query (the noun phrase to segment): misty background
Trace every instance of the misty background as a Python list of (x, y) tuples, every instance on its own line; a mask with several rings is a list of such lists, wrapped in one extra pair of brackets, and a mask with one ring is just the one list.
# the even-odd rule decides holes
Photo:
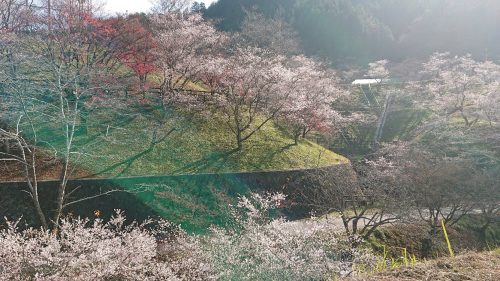
[(500, 31), (499, 27), (500, 13), (500, 1), (490, 0), (479, 1), (461, 0), (414, 0), (410, 1), (390, 0), (220, 0), (211, 5), (204, 13), (209, 18), (216, 19), (218, 28), (225, 31), (239, 31), (248, 12), (258, 12), (269, 18), (282, 19), (297, 33), (301, 48), (308, 55), (320, 56), (338, 64), (354, 64), (363, 65), (370, 61), (381, 59), (388, 59), (394, 62), (399, 62), (406, 59), (423, 59), (435, 52), (448, 51), (455, 55), (472, 54), (477, 60), (498, 60), (500, 55)]

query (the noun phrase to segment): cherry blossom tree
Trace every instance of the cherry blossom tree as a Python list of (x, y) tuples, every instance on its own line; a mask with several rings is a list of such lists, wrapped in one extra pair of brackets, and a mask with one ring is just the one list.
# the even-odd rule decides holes
[(389, 77), (390, 73), (387, 67), (390, 61), (386, 60), (380, 60), (378, 61), (372, 62), (368, 64), (368, 70), (366, 74), (367, 79), (368, 78), (375, 79), (386, 79)]
[(213, 227), (204, 235), (190, 235), (181, 228), (164, 221), (126, 222), (124, 214), (118, 211), (108, 222), (98, 219), (93, 220), (68, 217), (62, 219), (58, 234), (36, 229), (19, 230), (17, 222), (7, 222), (7, 227), (0, 230), (0, 273), (3, 278), (15, 280), (35, 279), (46, 280), (103, 280), (112, 279), (145, 280), (304, 280), (351, 276), (356, 273), (356, 267), (373, 268), (376, 262), (375, 256), (366, 250), (352, 248), (343, 236), (338, 234), (334, 226), (327, 222), (316, 220), (305, 222), (289, 222), (279, 218), (260, 220), (268, 211), (276, 206), (275, 200), (283, 197), (278, 195), (264, 196), (254, 194), (247, 198), (243, 197), (234, 212), (237, 227), (227, 229)]
[(446, 224), (454, 224), (462, 217), (470, 212), (475, 204), (474, 193), (476, 189), (475, 178), (478, 171), (473, 161), (459, 156), (448, 157), (442, 152), (435, 151), (417, 144), (400, 142), (402, 143), (386, 144), (377, 152), (393, 163), (392, 173), (400, 180), (402, 187), (407, 190), (408, 196), (412, 202), (408, 204), (414, 206), (420, 218), (430, 226), (432, 234), (440, 227), (441, 219)]
[[(253, 47), (232, 47), (228, 45), (228, 36), (216, 31), (213, 25), (205, 21), (198, 13), (167, 12), (167, 13), (153, 15), (152, 24), (158, 44), (157, 52), (159, 69), (163, 70), (159, 92), (164, 106), (175, 103), (181, 103), (190, 108), (216, 109), (224, 114), (226, 123), (236, 137), (237, 145), (240, 150), (242, 143), (253, 135), (271, 120), (286, 116), (293, 129), (296, 139), (307, 134), (311, 129), (326, 130), (335, 114), (330, 105), (341, 92), (336, 86), (337, 80), (336, 76), (332, 71), (328, 72), (317, 63), (303, 56), (299, 56), (289, 59), (281, 55), (275, 56), (269, 51)], [(336, 115), (337, 120), (341, 120), (340, 115)]]
[(473, 180), (475, 188), (472, 196), (474, 201), (474, 208), (480, 211), (481, 225), (479, 228), (480, 233), (486, 242), (487, 229), (492, 225), (500, 223), (500, 187), (500, 176), (497, 171), (496, 167), (488, 169), (476, 169)]
[(403, 186), (400, 175), (394, 172), (396, 169), (391, 161), (383, 157), (379, 157), (372, 160), (365, 159), (342, 167), (312, 171), (295, 183), (299, 187), (299, 191), (291, 199), (298, 205), (306, 208), (316, 215), (324, 218), (334, 224), (341, 225), (346, 235), (350, 236), (354, 245), (358, 245), (359, 237), (366, 239), (380, 226), (402, 221), (407, 213), (411, 203), (406, 190)]
[(204, 20), (200, 14), (196, 13), (192, 13), (186, 14), (178, 12), (169, 12), (152, 15), (151, 24), (155, 37), (157, 43), (156, 54), (157, 59), (156, 64), (157, 69), (161, 72), (159, 91), (161, 96), (161, 100), (164, 105), (174, 103), (189, 96), (181, 96), (180, 93), (191, 92), (200, 92), (207, 91), (200, 82), (199, 73), (203, 70), (204, 64), (209, 63), (213, 55), (218, 53), (223, 45), (228, 39), (225, 35), (216, 31), (215, 27), (210, 23)]
[(424, 97), (422, 106), (432, 113), (429, 119), (418, 132), (420, 136), (427, 136), (436, 140), (433, 145), (460, 155), (465, 158), (472, 159), (485, 165), (499, 165), (498, 142), (500, 138), (498, 131), (498, 103), (500, 80), (500, 65), (489, 61), (476, 61), (470, 55), (453, 57), (446, 53), (435, 53), (424, 65), (422, 74), (426, 76), (427, 82), (420, 85), (420, 95)]
[(152, 11), (155, 13), (159, 13), (160, 14), (164, 13), (177, 12), (189, 12), (189, 10), (192, 6), (192, 0), (156, 0), (152, 2), (154, 3)]
[(485, 118), (491, 127), (492, 125), (493, 127), (493, 123), (497, 123), (500, 122), (500, 89), (494, 89), (487, 95), (483, 97), (480, 101), (480, 108), (481, 108)]
[(237, 148), (241, 149), (244, 141), (250, 138), (269, 122), (276, 119), (283, 110), (287, 102), (293, 95), (298, 76), (291, 68), (286, 66), (286, 58), (281, 56), (272, 56), (264, 50), (256, 48), (238, 48), (233, 53), (223, 57), (219, 57), (205, 64), (205, 69), (201, 76), (204, 83), (211, 91), (211, 100), (214, 104), (217, 111), (223, 114), (225, 122), (236, 138)]
[(487, 104), (490, 104), (489, 99), (494, 102), (499, 86), (500, 70), (500, 66), (490, 61), (479, 62), (473, 59), (470, 55), (458, 57), (458, 56), (453, 57), (448, 53), (436, 53), (425, 63), (423, 72), (430, 81), (426, 85), (428, 93), (432, 98), (427, 105), (439, 116), (448, 117), (456, 116), (462, 119), (463, 125), (468, 128), (472, 127), (479, 121), (483, 119), (489, 119), (488, 112), (491, 116), (492, 111), (487, 109)]
[[(222, 280), (246, 279), (251, 280), (305, 280), (310, 279), (319, 280), (333, 276), (343, 277), (355, 274), (353, 270), (354, 266), (361, 265), (372, 267), (375, 261), (370, 253), (359, 249), (353, 248), (345, 236), (340, 235), (335, 225), (325, 220), (313, 219), (301, 221), (290, 222), (280, 218), (269, 218), (268, 212), (278, 207), (278, 203), (285, 198), (280, 194), (263, 195), (255, 194), (240, 199), (239, 208), (236, 218), (237, 225), (236, 229), (228, 229), (214, 228), (207, 240), (208, 257), (213, 268)], [(336, 255), (341, 252), (345, 255)]]
[[(8, 222), (7, 228), (0, 231), (0, 242), (3, 246), (0, 250), (0, 273), (3, 278), (15, 280), (35, 279), (42, 280), (93, 280), (116, 279), (139, 280), (209, 280), (212, 276), (210, 265), (205, 262), (205, 256), (198, 242), (190, 237), (183, 231), (167, 222), (161, 221), (153, 225), (151, 220), (140, 223), (126, 221), (123, 212), (117, 212), (108, 222), (98, 219), (93, 220), (67, 217), (61, 220), (58, 234), (36, 229), (20, 230), (17, 222)], [(159, 243), (157, 237), (169, 235), (170, 240)]]
[(287, 63), (295, 73), (297, 78), (292, 89), (293, 94), (287, 101), (281, 115), (286, 124), (290, 128), (296, 145), (300, 137), (305, 138), (308, 133), (312, 130), (323, 132), (327, 132), (335, 126), (339, 126), (347, 120), (333, 109), (333, 104), (337, 99), (347, 94), (338, 85), (338, 79), (334, 71), (328, 70), (315, 61), (303, 56), (297, 56), (291, 58)]

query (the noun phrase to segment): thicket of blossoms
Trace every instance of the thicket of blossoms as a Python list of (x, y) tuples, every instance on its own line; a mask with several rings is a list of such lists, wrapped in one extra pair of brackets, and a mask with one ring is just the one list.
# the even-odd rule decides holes
[(352, 275), (355, 266), (368, 268), (373, 266), (376, 261), (373, 255), (362, 250), (353, 248), (350, 241), (340, 234), (337, 228), (327, 221), (317, 220), (312, 220), (304, 222), (288, 222), (282, 219), (269, 219), (269, 211), (276, 207), (283, 197), (279, 195), (264, 197), (254, 194), (249, 198), (242, 198), (238, 206), (242, 209), (247, 211), (245, 216), (237, 216), (237, 227), (231, 230), (216, 228), (212, 229), (211, 234), (203, 244), (209, 256), (211, 265), (219, 280), (326, 280), (334, 277)]
[(303, 280), (320, 279), (351, 274), (354, 264), (362, 263), (364, 267), (374, 264), (373, 256), (352, 248), (348, 240), (344, 239), (329, 225), (320, 221), (309, 221), (306, 227), (280, 219), (268, 219), (268, 215), (280, 196), (264, 197), (254, 195), (249, 198), (242, 198), (238, 207), (234, 209), (235, 225), (229, 228), (213, 228), (205, 235), (189, 235), (181, 229), (166, 222), (151, 222), (125, 224), (125, 216), (120, 211), (106, 223), (99, 219), (93, 221), (73, 218), (62, 219), (58, 233), (32, 229), (18, 231), (16, 223), (8, 223), (6, 228), (0, 232), (0, 279), (5, 280)]
[[(157, 253), (158, 243), (156, 238), (159, 231), (146, 228), (150, 221), (141, 224), (133, 223), (125, 226), (125, 217), (120, 211), (106, 223), (99, 219), (91, 222), (87, 219), (63, 219), (57, 234), (36, 229), (18, 231), (16, 223), (8, 223), (8, 227), (0, 233), (0, 280), (181, 280), (202, 275), (205, 265), (190, 258), (179, 260), (170, 259), (165, 256), (159, 259)], [(192, 257), (196, 257), (195, 241), (184, 235), (180, 231), (176, 236), (177, 245), (189, 248), (189, 252)]]

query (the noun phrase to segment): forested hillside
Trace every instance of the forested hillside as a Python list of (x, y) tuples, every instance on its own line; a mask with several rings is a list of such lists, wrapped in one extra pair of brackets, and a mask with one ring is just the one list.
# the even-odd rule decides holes
[[(135, 13), (116, 14), (102, 9), (113, 0), (98, 2), (87, 0), (0, 0), (0, 220), (0, 271), (0, 280), (335, 280), (352, 277), (370, 280), (408, 276), (457, 280), (496, 277), (500, 231), (500, 58), (497, 16), (500, 6), (496, 1), (448, 0), (219, 0), (206, 9), (205, 4), (190, 0), (156, 0), (152, 8), (144, 6)], [(456, 257), (472, 249), (489, 253)], [(434, 263), (424, 261), (449, 256)], [(133, 2), (120, 0), (124, 6)]]
[(333, 61), (347, 63), (364, 63), (382, 58), (398, 61), (409, 58), (423, 58), (437, 51), (449, 51), (455, 54), (471, 53), (478, 58), (499, 58), (500, 54), (497, 47), (500, 42), (500, 32), (497, 27), (500, 13), (500, 2), (492, 0), (481, 1), (453, 0), (442, 0), (430, 1), (422, 0), (408, 1), (386, 0), (283, 0), (256, 1), (244, 0), (220, 0), (208, 8), (205, 13), (208, 18), (221, 19), (218, 25), (221, 30), (236, 30), (240, 29), (246, 13), (255, 9), (266, 16), (282, 18), (297, 31), (303, 48), (308, 54), (326, 57)]

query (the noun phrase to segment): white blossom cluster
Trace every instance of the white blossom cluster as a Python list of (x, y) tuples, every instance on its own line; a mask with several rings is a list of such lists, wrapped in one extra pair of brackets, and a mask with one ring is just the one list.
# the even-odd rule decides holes
[(426, 105), (442, 115), (453, 116), (457, 114), (463, 119), (466, 126), (470, 127), (482, 119), (491, 122), (498, 120), (498, 105), (500, 82), (500, 65), (490, 61), (477, 61), (473, 59), (471, 55), (453, 57), (448, 53), (435, 53), (424, 66), (423, 73), (427, 75), (432, 79), (426, 86), (433, 99)]
[(337, 226), (323, 220), (309, 220), (302, 222), (291, 222), (281, 219), (269, 219), (269, 211), (277, 207), (284, 198), (282, 194), (273, 194), (266, 196), (254, 194), (249, 197), (242, 197), (238, 206), (240, 211), (245, 211), (243, 215), (235, 215), (237, 226), (231, 229), (213, 227), (209, 235), (201, 238), (201, 245), (217, 280), (324, 280), (352, 274), (355, 266), (372, 267), (375, 263), (374, 256), (365, 251), (353, 248), (351, 242), (339, 233)]
[(33, 229), (18, 231), (16, 223), (8, 223), (7, 228), (0, 233), (0, 280), (181, 280), (189, 274), (195, 274), (205, 267), (198, 262), (192, 272), (185, 268), (192, 265), (192, 260), (172, 261), (164, 258), (159, 259), (157, 254), (158, 244), (154, 231), (146, 229), (146, 225), (150, 223), (125, 225), (125, 218), (120, 211), (105, 224), (100, 218), (92, 222), (86, 219), (62, 219), (58, 233)]
[(335, 231), (331, 225), (317, 220), (306, 224), (288, 222), (282, 219), (263, 219), (266, 213), (275, 206), (273, 202), (282, 200), (282, 196), (273, 195), (269, 197), (255, 196), (242, 199), (239, 207), (249, 212), (244, 214), (235, 209), (236, 223), (233, 227), (224, 228), (214, 227), (206, 235), (189, 235), (181, 229), (166, 222), (147, 221), (142, 224), (133, 223), (126, 226), (124, 216), (120, 211), (106, 223), (99, 219), (94, 220), (69, 218), (62, 220), (57, 233), (32, 229), (18, 231), (16, 223), (9, 223), (0, 234), (0, 280), (319, 280), (349, 275), (357, 263), (370, 267), (374, 262), (373, 255), (352, 248), (350, 243)]

